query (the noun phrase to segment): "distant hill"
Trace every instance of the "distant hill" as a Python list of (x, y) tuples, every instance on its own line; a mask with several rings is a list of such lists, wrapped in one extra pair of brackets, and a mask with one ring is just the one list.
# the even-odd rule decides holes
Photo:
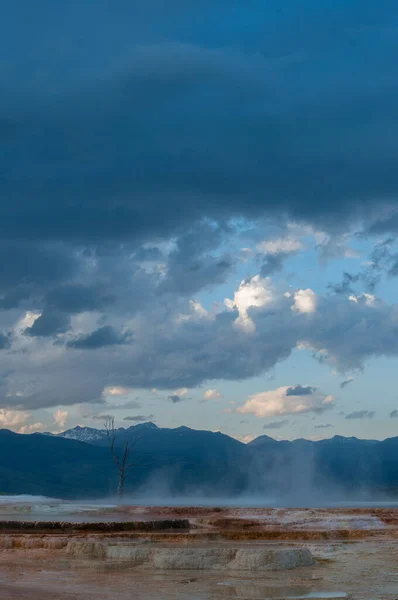
[[(152, 423), (145, 423), (117, 430), (117, 443), (119, 447), (129, 440), (139, 438), (135, 448), (135, 460), (141, 465), (134, 469), (126, 484), (127, 493), (167, 499), (171, 495), (208, 496), (221, 497), (234, 496), (278, 498), (283, 502), (302, 504), (329, 499), (388, 492), (398, 488), (398, 438), (377, 441), (337, 436), (333, 438), (316, 442), (305, 440), (277, 441), (267, 436), (261, 436), (246, 445), (224, 434), (181, 427), (174, 429), (160, 428)], [(92, 498), (113, 495), (117, 485), (117, 474), (108, 448), (105, 432), (99, 429), (77, 427), (58, 435), (35, 434), (23, 435), (0, 429), (0, 493), (25, 493), (67, 498)]]
[(107, 450), (73, 440), (39, 434), (23, 435), (2, 429), (0, 433), (0, 492), (12, 494), (24, 493), (65, 498), (86, 497), (109, 494), (110, 489), (109, 481), (112, 476), (112, 467)]

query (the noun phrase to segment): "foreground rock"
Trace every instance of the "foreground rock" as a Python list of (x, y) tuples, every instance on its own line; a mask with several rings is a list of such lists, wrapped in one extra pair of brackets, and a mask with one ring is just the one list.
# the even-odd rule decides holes
[(124, 566), (145, 568), (159, 570), (218, 570), (222, 569), (235, 571), (282, 570), (314, 565), (314, 559), (309, 549), (267, 549), (263, 547), (250, 548), (218, 547), (154, 547), (150, 544), (122, 543), (112, 544), (74, 540), (68, 542), (67, 553), (71, 556), (78, 558), (104, 559), (110, 566), (117, 567)]

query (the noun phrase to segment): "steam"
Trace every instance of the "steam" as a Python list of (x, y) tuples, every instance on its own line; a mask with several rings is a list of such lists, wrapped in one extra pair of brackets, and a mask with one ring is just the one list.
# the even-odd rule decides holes
[(153, 470), (148, 476), (140, 478), (134, 472), (124, 495), (123, 504), (130, 505), (169, 506), (267, 507), (302, 508), (313, 507), (358, 506), (372, 504), (381, 506), (386, 504), (395, 506), (396, 498), (392, 493), (377, 490), (375, 486), (362, 482), (370, 480), (365, 475), (373, 468), (368, 465), (366, 459), (356, 461), (357, 470), (362, 474), (362, 480), (342, 484), (333, 470), (324, 469), (320, 472), (319, 459), (313, 446), (304, 440), (288, 450), (279, 446), (268, 452), (258, 453), (253, 452), (251, 460), (244, 465), (235, 465), (216, 475), (213, 480), (204, 484), (199, 472), (205, 465), (166, 465)]

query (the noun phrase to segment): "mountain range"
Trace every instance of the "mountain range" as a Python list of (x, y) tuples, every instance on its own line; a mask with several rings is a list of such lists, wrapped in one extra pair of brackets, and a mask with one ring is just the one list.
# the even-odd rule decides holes
[[(183, 427), (173, 429), (161, 428), (152, 423), (143, 423), (131, 427), (116, 429), (116, 446), (121, 447), (128, 441), (137, 440), (133, 457), (138, 466), (133, 469), (126, 483), (126, 492), (130, 497), (166, 500), (173, 496), (228, 498), (235, 497), (278, 498), (280, 502), (303, 504), (308, 501), (346, 498), (379, 494), (393, 494), (398, 485), (398, 437), (382, 441), (343, 437), (339, 436), (315, 442), (307, 440), (279, 441), (264, 435), (246, 444), (219, 432), (201, 431)], [(25, 493), (72, 499), (109, 497), (114, 495), (117, 483), (117, 472), (109, 451), (105, 430), (83, 427), (76, 427), (59, 434), (17, 434), (8, 430), (0, 430), (0, 493), (14, 494)]]

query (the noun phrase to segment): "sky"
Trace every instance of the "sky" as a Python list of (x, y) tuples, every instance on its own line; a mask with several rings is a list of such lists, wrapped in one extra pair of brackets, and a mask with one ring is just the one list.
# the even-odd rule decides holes
[(0, 427), (20, 432), (59, 431), (78, 425), (100, 428), (110, 415), (121, 428), (151, 420), (161, 427), (185, 426), (223, 432), (246, 442), (262, 434), (279, 439), (320, 439), (337, 435), (382, 439), (398, 433), (398, 396), (396, 385), (398, 350), (398, 8), (396, 0), (284, 0), (202, 0), (49, 1), (3, 0), (0, 29)]

